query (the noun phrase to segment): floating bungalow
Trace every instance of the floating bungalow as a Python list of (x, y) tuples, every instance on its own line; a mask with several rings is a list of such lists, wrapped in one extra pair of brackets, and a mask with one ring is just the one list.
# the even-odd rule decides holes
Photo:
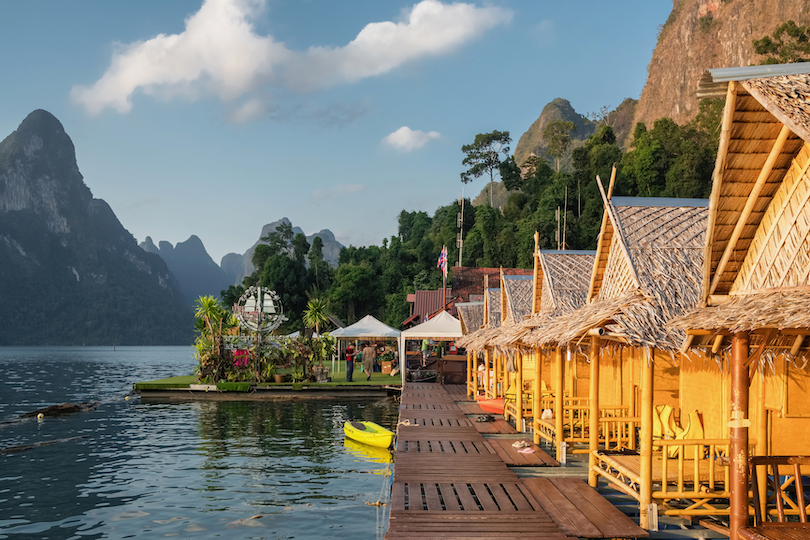
[[(779, 528), (785, 524), (762, 523), (767, 498), (778, 503), (778, 508), (770, 512), (771, 520), (793, 514), (806, 521), (806, 502), (801, 494), (801, 464), (807, 465), (810, 460), (794, 457), (810, 451), (810, 400), (806, 397), (810, 378), (806, 370), (810, 331), (810, 115), (810, 70), (805, 64), (708, 70), (701, 81), (699, 96), (707, 97), (726, 96), (721, 135), (710, 201), (699, 309), (673, 320), (670, 327), (686, 331), (684, 348), (698, 348), (724, 368), (722, 375), (704, 378), (702, 401), (714, 399), (714, 412), (729, 437), (726, 490), (730, 493), (729, 538), (747, 538), (808, 537), (807, 523), (799, 523), (792, 529)], [(752, 488), (760, 498), (749, 504), (749, 459), (759, 467), (770, 464), (772, 477), (780, 480), (769, 493), (762, 470)], [(748, 527), (751, 514), (758, 516), (755, 528)]]

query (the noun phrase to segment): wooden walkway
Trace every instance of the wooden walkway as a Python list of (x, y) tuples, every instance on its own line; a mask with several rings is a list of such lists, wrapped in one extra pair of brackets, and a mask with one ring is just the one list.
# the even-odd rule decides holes
[[(580, 479), (519, 478), (507, 465), (515, 467), (559, 466), (558, 462), (527, 438), (501, 436), (516, 430), (501, 419), (491, 422), (478, 422), (473, 404), (462, 403), (467, 397), (463, 387), (443, 387), (438, 384), (408, 384), (403, 390), (394, 469), (389, 527), (386, 539), (411, 538), (499, 538), (509, 534), (527, 538), (570, 540), (575, 537), (606, 538), (648, 536), (645, 532)], [(524, 439), (535, 452), (522, 454), (512, 444)], [(485, 438), (482, 433), (500, 434), (494, 438)]]

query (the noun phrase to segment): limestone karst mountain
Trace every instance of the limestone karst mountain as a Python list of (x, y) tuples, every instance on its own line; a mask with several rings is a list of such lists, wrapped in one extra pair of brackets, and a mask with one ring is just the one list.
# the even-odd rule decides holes
[(199, 297), (211, 295), (219, 299), (221, 291), (227, 289), (232, 282), (220, 266), (215, 263), (206, 250), (201, 240), (196, 235), (192, 235), (186, 242), (179, 242), (174, 246), (166, 241), (160, 241), (157, 247), (148, 236), (139, 246), (146, 251), (158, 254), (166, 263), (170, 271), (177, 280), (188, 305), (193, 306)]
[(72, 141), (57, 118), (43, 110), (35, 110), (0, 144), (0, 310), (0, 345), (189, 344), (193, 338), (193, 317), (163, 259), (139, 248), (135, 239), (120, 223), (111, 209), (103, 200), (94, 199), (79, 170)]
[(694, 118), (698, 111), (699, 101), (695, 95), (700, 75), (708, 68), (733, 67), (759, 64), (763, 58), (755, 53), (752, 41), (770, 34), (785, 21), (792, 20), (801, 25), (810, 24), (810, 5), (804, 0), (675, 0), (671, 14), (660, 30), (658, 42), (648, 67), (648, 77), (635, 111), (634, 122), (645, 122), (650, 128), (656, 119), (669, 116), (679, 124), (683, 124)]

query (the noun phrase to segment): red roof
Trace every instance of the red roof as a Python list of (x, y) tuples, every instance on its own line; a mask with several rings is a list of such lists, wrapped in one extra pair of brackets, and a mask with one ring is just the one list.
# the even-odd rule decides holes
[[(418, 324), (425, 322), (426, 318), (443, 309), (442, 294), (442, 289), (434, 290), (416, 291), (414, 295), (412, 316), (407, 319), (403, 322), (403, 326), (414, 322)], [(454, 297), (451, 289), (449, 287), (446, 291), (446, 303), (451, 302)], [(411, 296), (409, 293), (408, 300), (411, 301)], [(451, 308), (451, 315), (455, 314)]]

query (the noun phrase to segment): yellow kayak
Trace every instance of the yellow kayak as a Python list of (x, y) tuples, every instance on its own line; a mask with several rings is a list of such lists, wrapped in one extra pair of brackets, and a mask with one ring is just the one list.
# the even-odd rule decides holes
[(358, 422), (352, 421), (348, 421), (344, 423), (344, 434), (348, 437), (356, 441), (376, 447), (387, 448), (391, 446), (395, 433), (375, 423), (367, 421)]

